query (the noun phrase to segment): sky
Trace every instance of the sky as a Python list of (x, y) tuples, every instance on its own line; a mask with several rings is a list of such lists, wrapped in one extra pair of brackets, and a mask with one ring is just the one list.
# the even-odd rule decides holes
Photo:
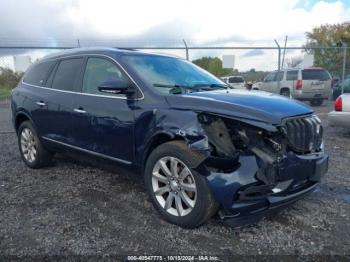
[[(272, 46), (276, 38), (282, 45), (285, 35), (288, 35), (288, 46), (305, 44), (305, 32), (310, 31), (313, 27), (327, 23), (338, 23), (350, 21), (350, 0), (327, 1), (303, 0), (219, 0), (212, 1), (196, 0), (129, 0), (125, 1), (113, 0), (0, 0), (0, 45), (48, 45), (52, 46), (77, 45), (77, 38), (83, 46), (94, 45), (139, 46), (145, 45), (164, 46), (182, 45), (182, 39), (186, 40), (188, 44), (196, 46), (209, 45), (228, 46), (232, 45), (249, 46)], [(236, 54), (236, 67), (240, 70), (248, 70), (254, 68), (265, 70), (270, 70), (277, 66), (277, 52), (253, 49), (241, 51), (236, 50), (222, 51), (190, 51), (191, 60), (202, 56), (229, 54)], [(297, 51), (287, 53), (287, 58), (301, 53)], [(184, 56), (185, 52), (179, 51), (175, 55)], [(171, 51), (165, 49), (162, 53)], [(38, 57), (43, 52), (37, 52)]]

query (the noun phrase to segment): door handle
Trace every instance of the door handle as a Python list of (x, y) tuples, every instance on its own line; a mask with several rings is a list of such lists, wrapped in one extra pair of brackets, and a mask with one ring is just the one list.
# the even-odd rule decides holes
[(74, 112), (82, 114), (85, 114), (87, 112), (81, 108), (76, 108), (75, 107)]
[(46, 103), (42, 101), (39, 101), (35, 103), (37, 104), (37, 105), (41, 107), (46, 106)]

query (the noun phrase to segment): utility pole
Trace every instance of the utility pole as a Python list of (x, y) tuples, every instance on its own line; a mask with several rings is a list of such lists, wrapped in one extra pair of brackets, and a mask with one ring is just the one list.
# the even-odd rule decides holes
[(189, 60), (189, 52), (187, 44), (185, 40), (183, 38), (183, 42), (185, 46), (186, 56), (186, 60)]
[(283, 65), (281, 66), (283, 70), (284, 67), (284, 63), (285, 57), (286, 48), (288, 36), (286, 34), (285, 40), (283, 53), (282, 62), (281, 64)]
[[(344, 83), (345, 78), (346, 64), (347, 48), (347, 44), (344, 42), (342, 43), (343, 47), (343, 63), (342, 76), (342, 80)], [(344, 91), (343, 88), (344, 85), (342, 83), (341, 88), (341, 93), (343, 94)]]
[(77, 44), (79, 48), (81, 47), (80, 42), (79, 38), (78, 40), (77, 38)]
[(279, 43), (275, 40), (274, 40), (278, 48), (278, 70), (276, 78), (277, 76), (278, 91), (280, 88), (280, 79), (279, 75), (280, 77), (281, 65), (281, 49)]

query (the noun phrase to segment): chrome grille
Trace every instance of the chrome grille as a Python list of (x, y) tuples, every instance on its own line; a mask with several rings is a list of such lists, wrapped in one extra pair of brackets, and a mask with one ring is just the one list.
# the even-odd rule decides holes
[(283, 124), (283, 129), (288, 141), (288, 145), (290, 146), (292, 150), (298, 153), (311, 153), (316, 152), (321, 150), (323, 131), (322, 127), (321, 122), (317, 116), (312, 115), (305, 117), (299, 117), (286, 119)]

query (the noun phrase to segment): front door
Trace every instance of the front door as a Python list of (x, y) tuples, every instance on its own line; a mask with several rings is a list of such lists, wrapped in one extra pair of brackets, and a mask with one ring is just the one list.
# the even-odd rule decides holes
[(266, 76), (259, 89), (263, 91), (270, 92), (274, 91), (273, 90), (273, 86), (277, 83), (275, 82), (276, 78), (276, 72), (272, 72)]
[(133, 162), (134, 152), (134, 129), (134, 108), (137, 101), (125, 94), (117, 94), (101, 92), (97, 89), (101, 83), (114, 78), (125, 79), (123, 80), (130, 81), (121, 68), (112, 60), (106, 57), (92, 56), (87, 58), (84, 75), (81, 80), (81, 94), (74, 94), (74, 106), (73, 129), (74, 145), (80, 148), (95, 154), (121, 162), (129, 164)]

